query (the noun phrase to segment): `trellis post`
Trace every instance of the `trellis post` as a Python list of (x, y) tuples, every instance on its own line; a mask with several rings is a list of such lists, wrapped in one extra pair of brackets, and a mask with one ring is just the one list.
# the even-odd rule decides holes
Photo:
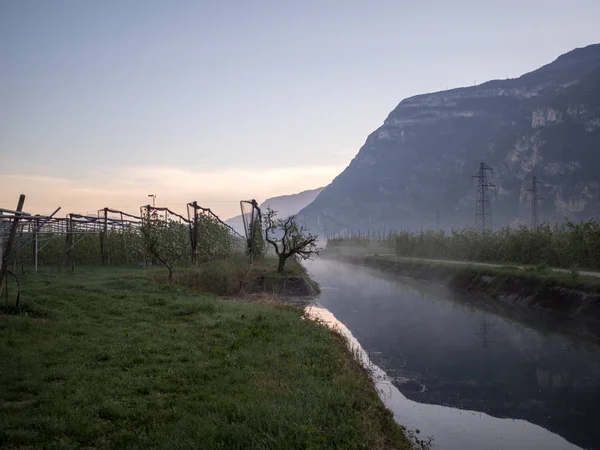
[(12, 246), (15, 238), (19, 220), (23, 207), (25, 199), (25, 195), (21, 193), (18, 203), (15, 216), (12, 225), (7, 243), (4, 249), (4, 256), (0, 260), (0, 293), (7, 275), (8, 267), (8, 259), (11, 254)]

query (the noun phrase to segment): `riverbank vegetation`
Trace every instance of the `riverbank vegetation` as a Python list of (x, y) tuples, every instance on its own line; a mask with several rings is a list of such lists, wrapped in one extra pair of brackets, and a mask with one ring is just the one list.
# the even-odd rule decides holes
[(75, 447), (224, 448), (410, 448), (410, 444), (388, 410), (384, 408), (366, 371), (353, 359), (343, 340), (323, 325), (303, 318), (301, 311), (289, 306), (223, 300), (174, 283), (169, 285), (156, 280), (157, 276), (167, 277), (163, 269), (130, 267), (81, 267), (74, 272), (44, 271), (22, 275), (22, 315), (0, 315), (0, 420), (0, 445), (4, 448)]
[(522, 265), (600, 270), (600, 223), (593, 220), (584, 222), (578, 223), (567, 222), (554, 225), (544, 224), (539, 226), (534, 230), (525, 226), (503, 228), (495, 231), (470, 228), (448, 232), (441, 230), (423, 230), (416, 232), (403, 231), (389, 234), (382, 239), (373, 239), (371, 235), (329, 239), (327, 249), (357, 247), (382, 252), (392, 252), (399, 256)]
[[(286, 265), (283, 273), (278, 272), (278, 259), (274, 256), (264, 256), (255, 260), (249, 265), (247, 255), (238, 255), (231, 258), (216, 260), (190, 267), (180, 268), (174, 278), (174, 282), (200, 291), (225, 296), (237, 296), (246, 294), (263, 293), (273, 295), (281, 294), (294, 295), (306, 295), (319, 292), (319, 287), (308, 275), (305, 268), (298, 260), (291, 258)], [(158, 280), (164, 280), (164, 274), (158, 274)], [(292, 287), (296, 287), (295, 291)]]
[(419, 259), (390, 255), (343, 255), (342, 259), (354, 263), (363, 265), (397, 275), (430, 280), (436, 280), (443, 284), (452, 284), (458, 287), (473, 290), (484, 290), (488, 293), (493, 294), (501, 293), (517, 280), (520, 279), (533, 290), (541, 290), (546, 287), (570, 289), (600, 295), (600, 278), (592, 276), (581, 275), (577, 272), (569, 271), (555, 271), (546, 266), (534, 266), (522, 268), (508, 265), (496, 266), (481, 264), (465, 264), (451, 261)]

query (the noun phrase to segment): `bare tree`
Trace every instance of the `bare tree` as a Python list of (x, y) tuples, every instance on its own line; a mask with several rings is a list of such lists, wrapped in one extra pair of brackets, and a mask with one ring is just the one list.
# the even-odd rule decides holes
[(268, 207), (266, 213), (263, 214), (263, 218), (265, 233), (265, 241), (272, 245), (279, 259), (278, 266), (278, 272), (283, 274), (286, 261), (289, 257), (296, 255), (302, 259), (310, 259), (313, 255), (318, 254), (318, 249), (316, 244), (318, 236), (312, 234), (296, 223), (295, 216), (290, 216), (285, 219), (276, 219), (277, 212)]

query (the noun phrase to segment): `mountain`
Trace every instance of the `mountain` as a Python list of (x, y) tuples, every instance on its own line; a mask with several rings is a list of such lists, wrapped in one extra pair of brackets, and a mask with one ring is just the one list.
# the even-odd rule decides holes
[[(269, 207), (276, 211), (279, 218), (284, 218), (296, 214), (302, 209), (313, 201), (322, 190), (323, 187), (312, 190), (308, 190), (295, 194), (285, 195), (266, 199), (259, 207), (263, 210)], [(225, 221), (229, 225), (242, 235), (244, 235), (244, 228), (241, 214)]]
[(476, 194), (472, 178), (483, 161), (494, 170), (494, 178), (489, 180), (497, 188), (491, 204), (493, 226), (498, 226), (529, 220), (530, 214), (532, 177), (537, 176), (539, 186), (539, 220), (553, 221), (585, 219), (600, 214), (600, 43), (566, 53), (551, 63), (515, 79), (495, 80), (474, 86), (415, 96), (404, 100), (391, 112), (381, 127), (373, 132), (348, 167), (305, 208), (297, 215), (304, 225), (319, 231), (410, 229), (439, 226), (445, 228), (475, 225)]

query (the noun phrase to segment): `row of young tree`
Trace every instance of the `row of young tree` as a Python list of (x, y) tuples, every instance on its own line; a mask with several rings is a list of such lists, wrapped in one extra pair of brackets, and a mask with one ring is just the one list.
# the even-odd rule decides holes
[[(261, 220), (256, 222), (245, 241), (234, 236), (217, 220), (209, 216), (203, 216), (203, 220), (198, 229), (203, 230), (202, 235), (198, 234), (196, 255), (192, 256), (193, 262), (202, 262), (217, 258), (227, 257), (243, 250), (250, 252), (254, 258), (263, 258), (269, 249), (264, 246), (268, 243), (278, 258), (278, 272), (283, 274), (286, 261), (292, 257), (303, 259), (307, 259), (318, 252), (316, 244), (318, 237), (297, 224), (294, 215), (278, 220), (276, 211), (268, 207)], [(142, 246), (146, 253), (160, 262), (168, 269), (168, 279), (172, 280), (174, 265), (183, 258), (186, 250), (185, 239), (185, 226), (178, 222), (162, 220), (154, 214), (141, 229)]]
[[(200, 264), (211, 260), (225, 258), (251, 250), (253, 258), (262, 258), (271, 249), (278, 258), (278, 270), (283, 273), (286, 260), (291, 257), (305, 259), (316, 253), (317, 236), (311, 234), (297, 224), (293, 216), (278, 220), (275, 210), (267, 209), (261, 220), (257, 222), (249, 239), (244, 239), (212, 215), (199, 215), (195, 226), (176, 220), (166, 219), (155, 212), (149, 214), (140, 226), (128, 226), (111, 229), (98, 233), (76, 234), (68, 238), (64, 235), (39, 235), (42, 239), (38, 244), (38, 262), (42, 265), (56, 264), (63, 266), (70, 264), (88, 264), (99, 263), (111, 265), (135, 262), (142, 263), (154, 262), (164, 265), (168, 271), (169, 280), (172, 280), (174, 267), (179, 263), (191, 263)], [(31, 263), (35, 255), (32, 247), (24, 247), (17, 256), (17, 263)]]
[[(105, 262), (110, 265), (121, 264), (143, 260), (141, 237), (139, 229), (131, 226), (118, 229), (109, 229), (103, 237), (104, 250), (106, 257)], [(38, 246), (38, 261), (41, 266), (60, 265), (67, 263), (67, 245), (65, 236), (61, 234), (40, 234)], [(74, 234), (75, 243), (70, 252), (70, 257), (79, 264), (102, 264), (102, 252), (99, 233)], [(35, 241), (22, 248), (17, 255), (17, 263), (32, 264), (35, 257)]]
[[(70, 239), (65, 235), (39, 234), (37, 259), (40, 265), (64, 265), (74, 262), (78, 264), (105, 264), (112, 265), (136, 262), (145, 263), (152, 261), (166, 262), (170, 267), (182, 260), (205, 262), (213, 259), (224, 258), (243, 251), (245, 247), (244, 240), (212, 216), (202, 215), (198, 216), (198, 226), (194, 228), (177, 220), (165, 219), (152, 212), (139, 227), (131, 225), (112, 228), (95, 233), (85, 232), (79, 233), (75, 232)], [(31, 245), (24, 246), (19, 252), (16, 259), (17, 263), (32, 263), (35, 257), (35, 242), (31, 241)], [(196, 244), (194, 253), (191, 245), (193, 237), (192, 233), (196, 234)]]
[[(385, 243), (387, 250), (401, 256), (433, 258), (509, 264), (546, 265), (553, 267), (600, 269), (600, 223), (594, 220), (579, 223), (543, 224), (534, 229), (524, 226), (503, 228), (495, 231), (470, 228), (448, 232), (441, 230), (423, 230), (416, 232), (403, 231), (394, 233)], [(328, 240), (328, 247), (356, 245), (361, 246), (374, 245), (373, 241), (363, 237), (351, 239), (341, 238)]]

